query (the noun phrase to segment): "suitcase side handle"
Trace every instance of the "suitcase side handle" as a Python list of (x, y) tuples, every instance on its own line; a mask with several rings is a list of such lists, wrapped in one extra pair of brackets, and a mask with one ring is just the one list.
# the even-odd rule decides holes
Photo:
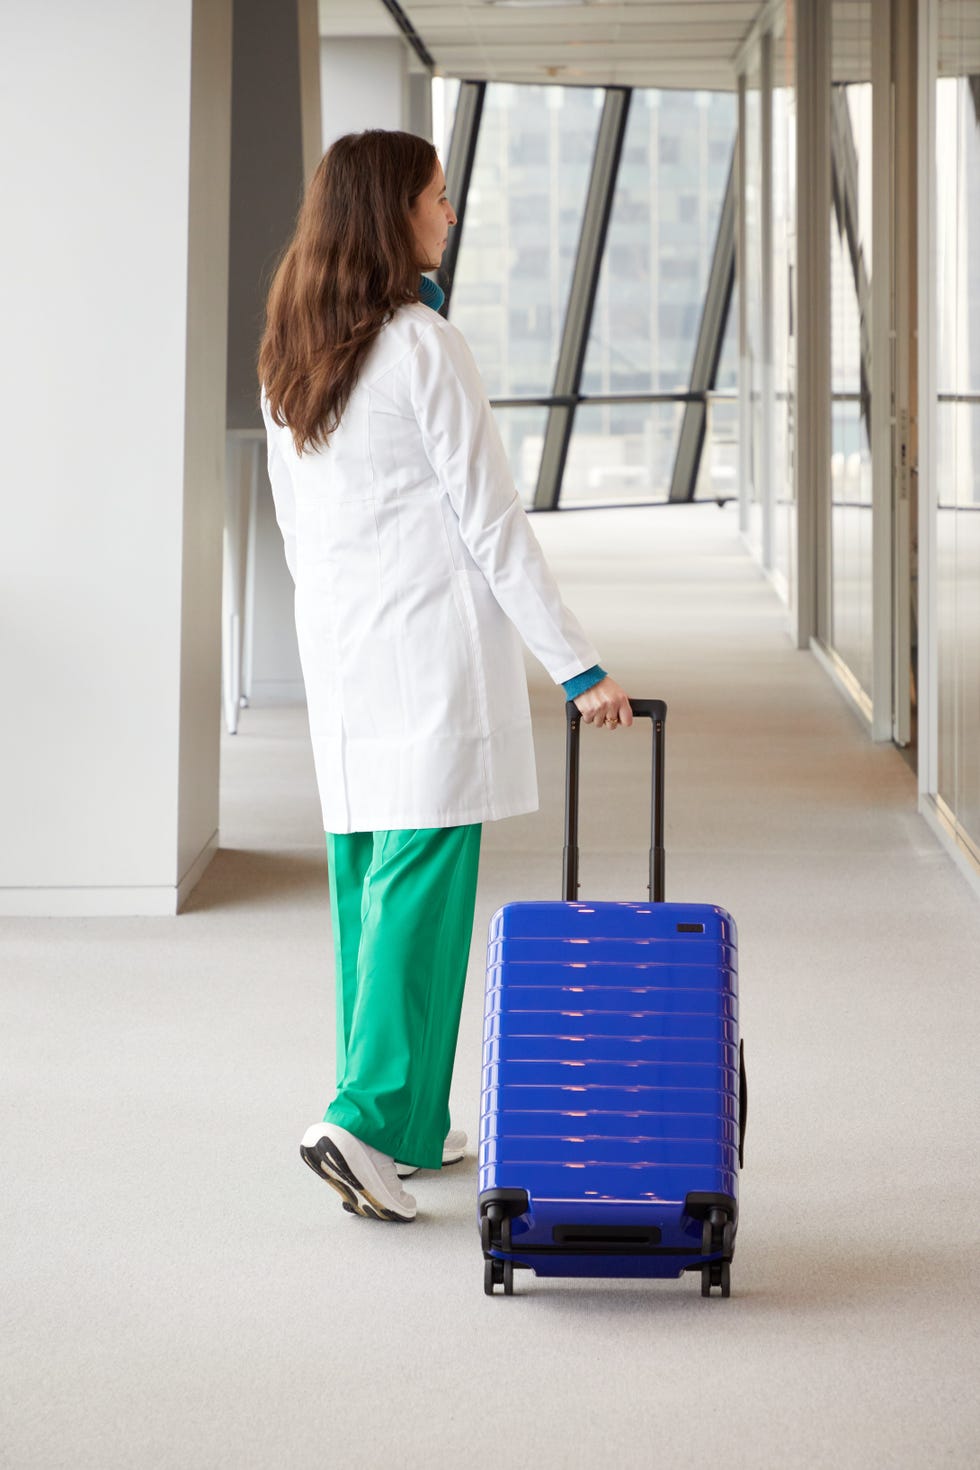
[(739, 1078), (740, 1082), (739, 1095), (739, 1135), (738, 1156), (739, 1168), (744, 1167), (744, 1144), (747, 1120), (748, 1100), (747, 1078), (744, 1057), (744, 1040), (739, 1041)]
[[(664, 756), (667, 707), (663, 700), (630, 698), (629, 702), (634, 716), (650, 717), (652, 725), (651, 813), (651, 835), (648, 890), (652, 902), (663, 902), (665, 898), (664, 799)], [(576, 902), (579, 888), (578, 875), (579, 857), (578, 838), (580, 731), (582, 715), (573, 699), (566, 702), (566, 755), (565, 822), (563, 858), (563, 900)]]

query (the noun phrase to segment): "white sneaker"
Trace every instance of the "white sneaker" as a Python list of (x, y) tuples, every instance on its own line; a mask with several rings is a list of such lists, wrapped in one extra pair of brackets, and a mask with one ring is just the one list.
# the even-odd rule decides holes
[(334, 1123), (322, 1121), (311, 1126), (302, 1137), (300, 1151), (302, 1160), (341, 1195), (344, 1209), (367, 1218), (408, 1222), (416, 1217), (416, 1200), (400, 1186), (393, 1159)]
[[(461, 1161), (465, 1155), (467, 1136), (463, 1130), (451, 1130), (445, 1137), (442, 1163), (444, 1167)], [(402, 1163), (396, 1161), (395, 1168), (399, 1179), (405, 1178), (417, 1172), (421, 1166), (414, 1166)]]

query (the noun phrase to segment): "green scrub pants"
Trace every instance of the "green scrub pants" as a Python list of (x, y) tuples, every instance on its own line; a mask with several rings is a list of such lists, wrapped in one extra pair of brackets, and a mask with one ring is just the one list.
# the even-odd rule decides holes
[(444, 1138), (450, 1127), (449, 1096), (473, 926), (482, 823), (437, 828), (381, 830), (338, 834), (326, 832), (336, 977), (336, 1049), (337, 1093), (323, 1117), (403, 1163), (434, 1169), (441, 1167)]

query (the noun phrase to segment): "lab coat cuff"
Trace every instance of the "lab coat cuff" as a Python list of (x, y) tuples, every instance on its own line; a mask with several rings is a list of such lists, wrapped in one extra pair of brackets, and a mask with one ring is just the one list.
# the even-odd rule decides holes
[(582, 656), (553, 671), (549, 671), (554, 682), (560, 684), (598, 666), (598, 662), (595, 656), (595, 649), (588, 664)]

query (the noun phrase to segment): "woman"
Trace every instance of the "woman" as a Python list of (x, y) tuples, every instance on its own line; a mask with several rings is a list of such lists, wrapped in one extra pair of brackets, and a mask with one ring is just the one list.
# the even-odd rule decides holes
[(323, 1118), (302, 1137), (301, 1157), (340, 1194), (346, 1211), (371, 1218), (409, 1222), (417, 1206), (399, 1180), (419, 1168), (435, 1169), (462, 1158), (467, 1135), (450, 1130), (448, 1102), (473, 922), (482, 823), (539, 809), (522, 639), (590, 722), (611, 728), (633, 722), (627, 694), (598, 666), (598, 653), (566, 607), (521, 505), (476, 364), (459, 330), (438, 314), (444, 293), (420, 273), (438, 267), (455, 217), (434, 147), (405, 132), (371, 130), (337, 139), (310, 181), (294, 234), (271, 285), (258, 369), (276, 513), (295, 590), (295, 615), (328, 856), (336, 983), (337, 1091)]

